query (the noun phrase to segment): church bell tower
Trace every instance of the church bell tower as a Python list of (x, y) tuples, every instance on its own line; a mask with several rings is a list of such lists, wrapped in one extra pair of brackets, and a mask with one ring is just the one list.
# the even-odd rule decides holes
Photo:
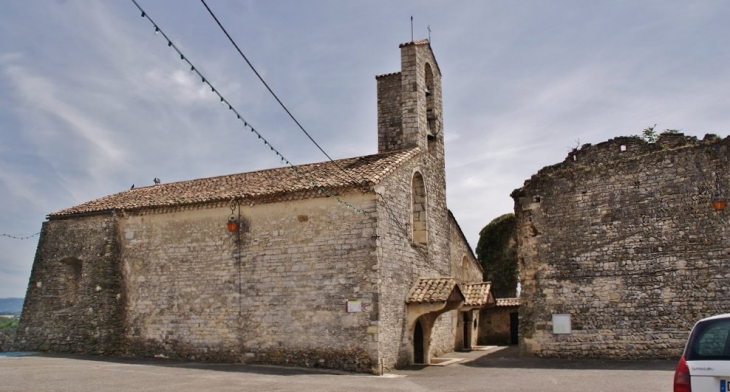
[(401, 71), (377, 76), (378, 120), (378, 152), (383, 153), (413, 147), (417, 147), (437, 158), (443, 159), (443, 134), (441, 73), (427, 39), (401, 44)]

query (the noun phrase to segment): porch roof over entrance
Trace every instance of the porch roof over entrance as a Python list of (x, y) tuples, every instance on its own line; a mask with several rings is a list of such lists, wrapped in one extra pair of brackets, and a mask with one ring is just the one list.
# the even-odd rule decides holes
[(411, 290), (406, 303), (411, 304), (445, 302), (455, 302), (464, 301), (465, 297), (460, 287), (453, 278), (445, 278), (419, 278)]
[(490, 290), (491, 288), (491, 282), (478, 282), (480, 283), (464, 284), (461, 286), (465, 297), (465, 301), (464, 306), (476, 307), (493, 306), (495, 305), (495, 300)]

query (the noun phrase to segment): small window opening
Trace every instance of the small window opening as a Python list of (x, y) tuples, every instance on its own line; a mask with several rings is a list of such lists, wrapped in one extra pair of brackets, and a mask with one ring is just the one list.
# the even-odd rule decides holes
[(436, 150), (436, 137), (439, 132), (436, 113), (435, 111), (434, 94), (434, 81), (433, 72), (430, 64), (426, 63), (424, 68), (425, 80), (425, 92), (426, 114), (426, 121), (427, 147), (430, 153), (434, 154)]
[(620, 145), (620, 151), (623, 152), (627, 150), (627, 146), (625, 145)]
[(415, 173), (412, 180), (412, 239), (414, 243), (425, 245), (427, 244), (428, 237), (427, 222), (426, 198), (425, 185), (422, 175), (419, 173)]
[(572, 161), (575, 161), (573, 162), (577, 161), (577, 157), (576, 155), (572, 155)]
[(427, 147), (429, 151), (432, 155), (435, 154), (436, 150), (436, 146), (437, 140), (435, 135), (433, 135), (429, 134), (428, 136), (427, 134)]
[(534, 199), (533, 199), (535, 203), (540, 203), (541, 201), (541, 197), (539, 196), (535, 196)]

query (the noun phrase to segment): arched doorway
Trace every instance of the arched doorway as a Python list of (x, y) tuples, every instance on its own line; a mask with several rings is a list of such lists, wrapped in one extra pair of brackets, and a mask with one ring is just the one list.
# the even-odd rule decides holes
[(414, 330), (413, 342), (414, 346), (414, 364), (424, 364), (424, 334), (420, 319), (416, 323)]

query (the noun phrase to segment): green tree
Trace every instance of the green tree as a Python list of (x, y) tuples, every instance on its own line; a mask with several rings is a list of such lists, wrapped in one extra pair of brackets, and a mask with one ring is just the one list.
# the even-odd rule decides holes
[(518, 277), (516, 238), (516, 221), (513, 213), (508, 213), (493, 220), (480, 231), (480, 236), (476, 251), (476, 255), (484, 271), (484, 280), (492, 282), (492, 290), (496, 297), (515, 296), (516, 292)]
[(649, 143), (654, 143), (658, 140), (659, 136), (666, 134), (675, 134), (679, 133), (679, 130), (673, 129), (666, 129), (659, 134), (655, 131), (656, 125), (648, 127), (642, 131), (642, 135), (633, 135), (640, 138)]

